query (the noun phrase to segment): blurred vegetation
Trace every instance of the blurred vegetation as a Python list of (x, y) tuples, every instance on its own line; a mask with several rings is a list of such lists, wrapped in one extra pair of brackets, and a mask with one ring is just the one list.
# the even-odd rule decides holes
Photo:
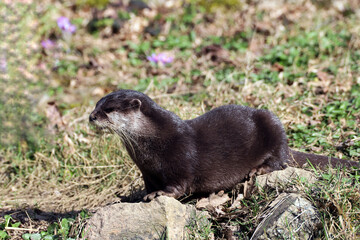
[(76, 4), (81, 7), (83, 7), (85, 5), (92, 7), (97, 7), (95, 8), (101, 9), (105, 8), (109, 2), (109, 0), (76, 0)]
[(241, 9), (242, 3), (242, 1), (238, 0), (193, 0), (188, 0), (188, 2), (199, 7), (199, 6), (204, 8), (207, 12), (214, 12), (220, 10), (218, 9), (226, 10), (230, 10)]
[(43, 130), (45, 120), (43, 115), (37, 111), (36, 106), (38, 100), (39, 94), (46, 86), (46, 82), (41, 79), (45, 76), (35, 66), (40, 56), (37, 45), (40, 38), (36, 30), (28, 26), (29, 22), (32, 22), (34, 15), (25, 13), (34, 11), (35, 5), (28, 5), (16, 4), (12, 7), (1, 4), (2, 14), (1, 19), (5, 20), (0, 22), (1, 34), (1, 38), (8, 41), (2, 41), (1, 45), (0, 56), (2, 61), (3, 67), (0, 72), (1, 81), (0, 86), (1, 95), (0, 100), (0, 148), (14, 148), (18, 151), (23, 150), (27, 153), (33, 154), (38, 148), (41, 140), (45, 134)]

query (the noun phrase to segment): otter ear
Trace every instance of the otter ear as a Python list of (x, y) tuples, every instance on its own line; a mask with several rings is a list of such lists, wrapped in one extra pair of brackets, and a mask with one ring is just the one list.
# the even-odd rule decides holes
[(135, 109), (139, 109), (141, 106), (141, 101), (138, 99), (131, 99), (129, 103), (131, 107)]

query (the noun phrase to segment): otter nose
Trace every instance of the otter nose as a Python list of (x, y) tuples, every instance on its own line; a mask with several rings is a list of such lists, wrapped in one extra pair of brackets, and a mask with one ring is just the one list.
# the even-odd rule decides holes
[(91, 113), (89, 117), (89, 121), (92, 122), (96, 120), (96, 117), (94, 113)]

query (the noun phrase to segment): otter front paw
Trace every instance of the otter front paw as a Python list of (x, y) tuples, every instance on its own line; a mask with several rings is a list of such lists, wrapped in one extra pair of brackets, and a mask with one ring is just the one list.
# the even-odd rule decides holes
[(174, 197), (174, 194), (172, 193), (168, 193), (161, 190), (157, 191), (147, 194), (144, 198), (143, 197), (144, 201), (148, 201), (147, 202), (152, 200), (156, 198), (156, 197), (163, 196)]
[(173, 193), (165, 192), (161, 190), (152, 192), (151, 193), (146, 195), (143, 199), (145, 201), (150, 201), (154, 199), (159, 196), (162, 196), (175, 197), (175, 194)]

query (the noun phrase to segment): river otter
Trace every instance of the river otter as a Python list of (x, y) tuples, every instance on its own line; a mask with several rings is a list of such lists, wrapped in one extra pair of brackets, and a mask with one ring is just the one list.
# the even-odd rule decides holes
[[(186, 193), (209, 193), (232, 188), (251, 174), (268, 172), (285, 168), (293, 159), (301, 165), (309, 159), (314, 165), (324, 166), (329, 164), (328, 157), (298, 152), (289, 149), (285, 132), (280, 120), (270, 111), (235, 105), (220, 106), (192, 120), (182, 120), (175, 114), (162, 108), (145, 94), (131, 90), (120, 90), (109, 94), (98, 101), (94, 110), (90, 115), (89, 121), (99, 127), (109, 129), (118, 134), (121, 138), (130, 156), (142, 172), (147, 194), (143, 200), (150, 200), (160, 195), (165, 195), (177, 198)], [(356, 162), (333, 158), (329, 162), (333, 165), (360, 166)]]

